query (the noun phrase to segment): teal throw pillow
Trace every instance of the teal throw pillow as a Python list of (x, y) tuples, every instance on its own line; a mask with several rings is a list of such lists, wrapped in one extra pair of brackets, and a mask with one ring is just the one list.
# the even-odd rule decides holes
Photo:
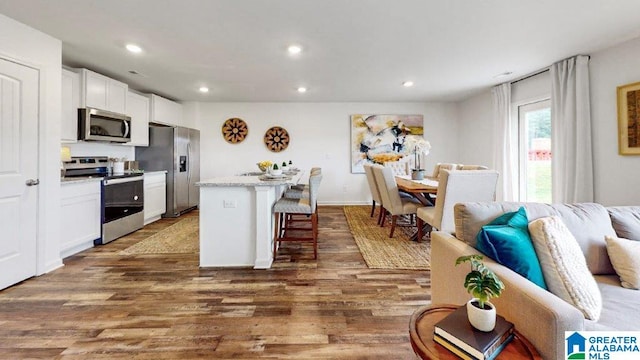
[(518, 211), (506, 213), (502, 215), (483, 227), (477, 236), (477, 249), (494, 260), (521, 275), (544, 289), (547, 289), (542, 272), (541, 267), (528, 231), (528, 220), (525, 208), (521, 207)]

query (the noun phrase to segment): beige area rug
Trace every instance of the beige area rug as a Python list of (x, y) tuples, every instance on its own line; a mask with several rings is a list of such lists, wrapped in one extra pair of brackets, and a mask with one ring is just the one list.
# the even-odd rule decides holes
[(344, 212), (351, 231), (362, 255), (369, 268), (378, 269), (397, 269), (430, 270), (430, 242), (424, 240), (419, 243), (410, 240), (410, 236), (415, 232), (415, 227), (396, 227), (394, 238), (389, 238), (390, 224), (382, 228), (376, 224), (377, 216), (377, 211), (375, 217), (370, 217), (371, 206), (344, 206)]
[(187, 217), (149, 237), (121, 251), (121, 255), (155, 254), (172, 253), (198, 253), (199, 249), (199, 219), (196, 215), (192, 217)]

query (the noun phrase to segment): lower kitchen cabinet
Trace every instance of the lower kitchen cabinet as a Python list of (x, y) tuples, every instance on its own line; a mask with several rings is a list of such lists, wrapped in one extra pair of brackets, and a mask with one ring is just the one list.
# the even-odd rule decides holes
[(101, 182), (97, 180), (80, 182), (61, 182), (61, 239), (60, 250), (62, 258), (69, 256), (86, 249), (94, 246), (93, 240), (101, 238)]
[(166, 172), (162, 171), (157, 172), (152, 172), (144, 173), (144, 224), (146, 225), (159, 219), (166, 211)]

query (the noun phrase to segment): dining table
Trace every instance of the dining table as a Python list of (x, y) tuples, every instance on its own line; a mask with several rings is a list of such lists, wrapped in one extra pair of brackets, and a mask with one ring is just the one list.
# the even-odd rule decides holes
[[(418, 180), (412, 179), (410, 175), (396, 175), (395, 179), (399, 191), (409, 194), (421, 202), (424, 206), (434, 206), (438, 188), (438, 181), (432, 178), (426, 178)], [(413, 241), (421, 241), (418, 237), (418, 230), (409, 239)], [(427, 232), (428, 224), (424, 224), (423, 232)]]
[(426, 206), (431, 206), (435, 205), (435, 196), (437, 195), (438, 185), (438, 181), (431, 178), (426, 178), (419, 180), (413, 180), (410, 175), (397, 175), (395, 177), (398, 190), (410, 194)]

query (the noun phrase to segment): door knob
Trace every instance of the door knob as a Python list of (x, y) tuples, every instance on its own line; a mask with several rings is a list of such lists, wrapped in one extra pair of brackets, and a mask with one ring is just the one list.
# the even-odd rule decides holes
[(26, 180), (25, 184), (28, 186), (34, 186), (39, 184), (39, 179), (29, 179), (27, 180)]

